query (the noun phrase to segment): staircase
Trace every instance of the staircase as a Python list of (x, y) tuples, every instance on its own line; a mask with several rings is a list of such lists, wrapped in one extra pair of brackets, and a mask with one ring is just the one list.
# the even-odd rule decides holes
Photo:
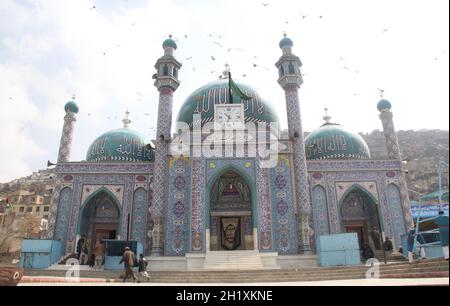
[(215, 251), (206, 253), (205, 261), (204, 270), (210, 271), (227, 270), (260, 270), (264, 269), (262, 259), (258, 251), (253, 250), (251, 251)]
[[(401, 253), (395, 252), (386, 252), (386, 258), (387, 262), (406, 262), (407, 260)], [(378, 250), (374, 252), (374, 254), (375, 258), (384, 263), (384, 254), (382, 250)]]
[[(153, 272), (149, 272), (150, 276), (148, 282), (153, 283), (253, 283), (276, 282), (296, 282), (313, 281), (336, 280), (365, 279), (368, 267), (363, 266), (357, 266), (353, 267), (309, 268), (289, 269), (267, 270), (229, 271), (223, 270), (218, 273), (217, 271), (183, 271), (177, 272), (171, 271)], [(386, 264), (381, 264), (380, 269), (380, 278), (432, 278), (449, 277), (449, 262), (442, 259), (433, 259), (429, 260), (420, 261), (410, 264), (407, 262), (397, 262)], [(82, 271), (80, 273), (80, 277), (85, 278), (90, 278), (107, 279), (113, 281), (120, 281), (119, 277), (124, 271)], [(66, 272), (62, 270), (25, 270), (25, 276), (54, 276), (64, 277)]]

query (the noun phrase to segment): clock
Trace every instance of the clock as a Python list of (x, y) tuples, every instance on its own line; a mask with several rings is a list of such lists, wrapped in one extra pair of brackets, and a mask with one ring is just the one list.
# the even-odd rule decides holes
[(219, 104), (215, 106), (215, 122), (219, 124), (222, 129), (244, 129), (245, 118), (243, 104)]

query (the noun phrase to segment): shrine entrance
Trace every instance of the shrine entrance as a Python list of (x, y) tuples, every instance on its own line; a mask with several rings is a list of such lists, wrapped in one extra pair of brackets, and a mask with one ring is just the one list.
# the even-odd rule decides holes
[(119, 206), (115, 198), (105, 191), (101, 191), (92, 197), (91, 197), (83, 208), (81, 214), (81, 220), (78, 235), (85, 235), (87, 239), (88, 252), (93, 253), (96, 243), (106, 239), (117, 239), (119, 234), (120, 214)]
[(230, 170), (219, 177), (212, 187), (210, 197), (210, 251), (217, 251), (254, 250), (252, 199), (251, 190), (243, 177), (234, 171)]
[(382, 235), (381, 224), (377, 205), (374, 199), (365, 191), (359, 188), (355, 187), (343, 198), (341, 209), (341, 219), (344, 232), (349, 233), (357, 233), (358, 238), (361, 249), (364, 244), (370, 246), (372, 250), (381, 250), (383, 240)]

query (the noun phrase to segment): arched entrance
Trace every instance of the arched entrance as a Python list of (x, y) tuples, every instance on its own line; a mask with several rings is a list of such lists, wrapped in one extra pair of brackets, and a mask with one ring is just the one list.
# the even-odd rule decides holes
[(104, 239), (116, 239), (119, 234), (120, 215), (121, 217), (119, 206), (115, 198), (105, 191), (101, 191), (89, 199), (82, 209), (78, 235), (86, 235), (89, 251), (92, 252), (95, 247), (96, 243)]
[(361, 247), (365, 244), (370, 246), (374, 250), (381, 250), (382, 242), (383, 241), (380, 220), (376, 202), (373, 199), (368, 193), (358, 188), (353, 188), (345, 197), (342, 202), (341, 211), (341, 219), (344, 232), (350, 233), (353, 232), (357, 233), (359, 241)]
[(210, 251), (237, 250), (254, 250), (252, 200), (252, 196), (250, 188), (242, 176), (233, 170), (229, 170), (220, 176), (213, 185), (210, 192)]

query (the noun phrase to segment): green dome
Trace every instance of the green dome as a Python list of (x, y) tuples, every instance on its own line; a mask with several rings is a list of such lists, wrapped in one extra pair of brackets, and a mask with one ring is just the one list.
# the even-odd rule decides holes
[(384, 99), (383, 99), (378, 103), (377, 107), (379, 111), (386, 110), (386, 109), (390, 110), (392, 108), (392, 104), (388, 101)]
[(77, 114), (79, 112), (79, 108), (77, 104), (73, 101), (69, 101), (68, 104), (67, 102), (64, 108), (65, 112), (71, 112)]
[[(208, 122), (213, 122), (214, 118), (214, 104), (225, 104), (229, 103), (229, 90), (228, 79), (221, 79), (208, 84), (198, 89), (192, 93), (182, 105), (178, 113), (177, 122), (186, 122), (191, 128), (193, 125), (193, 114), (201, 114), (202, 125)], [(245, 93), (254, 99), (247, 101), (241, 100), (241, 98), (233, 93), (233, 101), (236, 104), (241, 102), (244, 106), (246, 122), (264, 122), (268, 123), (273, 122), (279, 122), (278, 116), (271, 105), (267, 101), (263, 100), (255, 90), (247, 85), (236, 82), (239, 88)]]
[(281, 49), (285, 47), (286, 46), (293, 47), (293, 41), (289, 38), (285, 36), (280, 42), (279, 45)]
[(170, 47), (176, 50), (177, 49), (177, 45), (175, 41), (171, 38), (166, 39), (163, 43), (163, 49), (167, 48), (165, 47)]
[(306, 155), (308, 160), (340, 159), (370, 159), (370, 153), (368, 145), (360, 135), (349, 132), (339, 125), (335, 124), (327, 123), (310, 134), (305, 140)]
[(153, 161), (154, 157), (154, 150), (153, 145), (148, 146), (141, 134), (127, 128), (120, 129), (109, 131), (105, 133), (96, 139), (89, 148), (86, 158), (87, 161), (92, 162), (144, 162)]

